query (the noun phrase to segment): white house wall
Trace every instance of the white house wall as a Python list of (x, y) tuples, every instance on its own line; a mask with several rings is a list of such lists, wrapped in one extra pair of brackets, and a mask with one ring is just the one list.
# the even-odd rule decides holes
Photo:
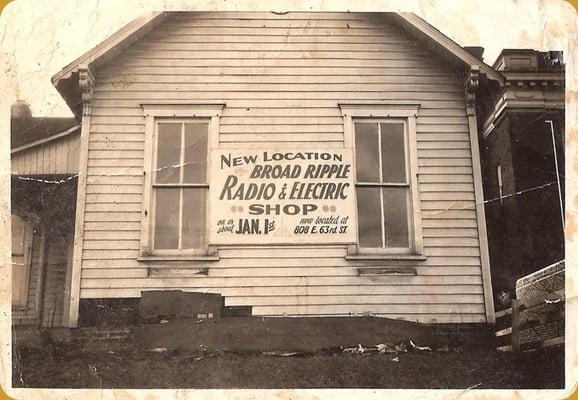
[[(175, 289), (221, 293), (229, 306), (252, 305), (254, 315), (345, 315), (369, 313), (381, 316), (428, 322), (486, 322), (468, 123), (465, 106), (463, 76), (448, 69), (397, 27), (369, 14), (271, 13), (245, 14), (229, 13), (195, 13), (170, 18), (95, 73), (96, 83), (92, 104), (88, 156), (85, 217), (80, 298), (138, 297), (143, 289)], [(358, 276), (358, 268), (368, 262), (345, 260), (345, 246), (219, 246), (220, 261), (180, 264), (138, 262), (143, 185), (144, 129), (142, 102), (201, 102), (207, 100), (226, 102), (220, 121), (220, 144), (269, 143), (276, 148), (295, 143), (312, 148), (343, 147), (344, 125), (338, 102), (409, 101), (420, 104), (417, 120), (419, 191), (422, 212), (425, 261), (385, 261), (378, 265), (415, 266), (417, 276)], [(194, 266), (210, 269), (208, 275), (195, 275)]]

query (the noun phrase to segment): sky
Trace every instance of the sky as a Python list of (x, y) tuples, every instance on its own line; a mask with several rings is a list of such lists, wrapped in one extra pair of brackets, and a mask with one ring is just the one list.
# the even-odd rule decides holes
[(0, 67), (4, 73), (0, 77), (0, 109), (4, 112), (17, 99), (23, 99), (30, 103), (34, 116), (71, 116), (70, 111), (51, 84), (51, 76), (133, 19), (146, 12), (164, 10), (205, 10), (314, 11), (324, 10), (339, 11), (414, 11), (439, 30), (464, 46), (481, 46), (485, 48), (484, 60), (491, 65), (502, 48), (533, 48), (539, 50), (568, 50), (569, 41), (576, 38), (576, 14), (571, 6), (563, 0), (437, 0), (373, 1), (365, 0), (333, 1), (225, 0), (204, 2), (176, 0), (62, 0), (58, 1), (16, 0), (9, 4), (0, 16)]

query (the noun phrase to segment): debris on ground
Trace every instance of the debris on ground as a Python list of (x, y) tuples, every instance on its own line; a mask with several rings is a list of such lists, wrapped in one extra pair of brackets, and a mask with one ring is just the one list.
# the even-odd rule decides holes
[[(374, 346), (369, 347), (365, 347), (360, 344), (356, 347), (343, 348), (343, 353), (361, 354), (365, 354), (373, 352), (380, 354), (384, 354), (386, 353), (391, 354), (404, 353), (408, 351), (408, 347), (405, 342), (395, 343), (381, 343)], [(421, 350), (425, 350), (429, 349), (431, 352), (431, 348), (427, 347), (416, 346), (413, 342), (409, 341), (412, 347)]]
[(409, 342), (413, 350), (414, 349), (420, 351), (432, 351), (431, 347), (425, 346), (419, 346), (415, 344), (412, 340), (409, 340)]
[(272, 356), (288, 357), (299, 356), (305, 355), (307, 353), (301, 352), (284, 352), (274, 351), (271, 351), (262, 353), (263, 355)]
[(366, 349), (361, 346), (359, 343), (357, 347), (353, 347), (345, 348), (344, 347), (343, 352), (346, 353), (361, 354), (365, 352)]
[[(336, 356), (344, 353), (355, 355), (362, 355), (367, 356), (372, 354), (376, 355), (381, 354), (391, 354), (395, 355), (408, 352), (408, 345), (404, 342), (398, 343), (382, 343), (372, 346), (365, 346), (361, 344), (351, 347), (336, 347), (326, 348), (315, 351), (295, 351), (291, 350), (271, 351), (242, 352), (223, 349), (211, 352), (202, 349), (203, 345), (198, 346), (202, 348), (195, 352), (197, 358), (202, 353), (201, 359), (213, 356), (217, 353), (221, 355), (225, 355), (245, 356), (249, 355), (267, 357), (304, 357), (327, 356)], [(411, 342), (410, 345), (417, 350), (426, 350), (431, 351), (430, 347), (418, 346)], [(148, 352), (160, 352), (167, 351), (166, 348), (149, 349)], [(443, 352), (449, 352), (449, 346), (446, 346), (439, 351)], [(188, 359), (193, 358), (191, 355)]]
[(147, 352), (151, 352), (156, 353), (166, 352), (167, 350), (167, 348), (163, 347), (159, 348), (154, 348), (147, 350)]
[(378, 351), (380, 354), (389, 353), (398, 353), (407, 352), (407, 348), (406, 344), (402, 342), (403, 343), (393, 344), (389, 343), (383, 344), (377, 344), (376, 347)]

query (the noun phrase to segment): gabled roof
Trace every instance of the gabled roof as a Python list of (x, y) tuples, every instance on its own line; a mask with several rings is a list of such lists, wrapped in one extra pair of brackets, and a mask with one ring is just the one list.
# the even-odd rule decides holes
[[(84, 68), (91, 69), (101, 64), (136, 41), (166, 17), (169, 12), (155, 12), (136, 19), (109, 37), (101, 43), (72, 62), (52, 77), (52, 82), (76, 116), (80, 116), (82, 108), (80, 90), (78, 83), (78, 70)], [(482, 74), (502, 85), (505, 79), (500, 73), (471, 54), (461, 46), (428, 23), (413, 13), (390, 13), (395, 15), (393, 20), (420, 40), (426, 40), (435, 47), (466, 66), (478, 66)]]

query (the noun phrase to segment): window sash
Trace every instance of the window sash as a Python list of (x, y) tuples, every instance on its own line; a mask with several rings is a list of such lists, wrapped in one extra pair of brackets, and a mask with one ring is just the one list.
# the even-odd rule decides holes
[[(360, 248), (367, 249), (384, 250), (400, 252), (408, 252), (412, 245), (411, 206), (409, 203), (411, 193), (409, 187), (368, 186), (361, 186), (356, 188), (358, 220), (358, 243)], [(402, 193), (404, 206), (403, 209), (395, 208), (396, 213), (404, 211), (403, 221), (392, 219), (391, 210), (386, 203), (384, 199), (388, 193), (388, 189), (398, 189), (398, 194)], [(366, 192), (366, 197), (371, 191), (374, 194), (364, 199), (366, 201), (375, 195), (373, 200), (377, 200), (377, 204), (368, 217), (362, 218), (361, 216), (362, 208), (360, 208), (360, 189), (365, 190), (370, 189), (374, 189)], [(377, 242), (371, 245), (368, 244), (363, 232), (371, 228), (371, 222), (375, 221), (375, 212), (379, 212), (379, 233), (372, 239), (378, 239)], [(399, 238), (408, 243), (404, 246), (391, 244), (399, 241)], [(403, 224), (401, 227), (403, 235), (402, 237), (396, 237), (395, 232), (400, 232), (399, 222)], [(364, 219), (369, 222), (369, 225), (361, 225)], [(389, 191), (390, 196), (396, 192)], [(366, 208), (369, 204), (362, 204)]]
[[(378, 171), (378, 181), (364, 180), (359, 179), (357, 156), (356, 159), (356, 171), (355, 176), (356, 184), (368, 184), (403, 185), (409, 186), (409, 159), (407, 131), (408, 127), (406, 121), (402, 119), (356, 119), (353, 124), (353, 132), (354, 142), (356, 146), (355, 153), (357, 154), (358, 149), (357, 146), (357, 126), (361, 124), (377, 125), (377, 143), (376, 145), (378, 157), (378, 163), (377, 167)], [(402, 135), (403, 142), (402, 142), (404, 154), (403, 155), (403, 164), (402, 171), (404, 176), (404, 180), (390, 181), (384, 181), (384, 173), (383, 136), (382, 130), (384, 124), (401, 125), (403, 130)]]
[[(203, 118), (196, 118), (192, 119), (157, 119), (155, 122), (155, 139), (153, 161), (153, 186), (159, 186), (170, 185), (177, 186), (200, 185), (208, 185), (209, 150), (208, 145), (210, 130), (210, 120)], [(159, 132), (159, 126), (165, 124), (180, 124), (180, 139), (178, 163), (176, 164), (179, 170), (178, 182), (158, 182), (158, 173), (161, 168), (170, 168), (175, 167), (175, 165), (158, 168), (159, 144), (160, 135)], [(207, 126), (206, 130), (205, 145), (205, 157), (203, 169), (204, 169), (204, 182), (185, 182), (185, 171), (187, 166), (185, 162), (186, 152), (186, 124), (202, 124)]]
[[(156, 252), (175, 251), (193, 251), (207, 248), (207, 233), (206, 224), (207, 214), (206, 204), (208, 196), (208, 187), (192, 187), (194, 188), (186, 187), (165, 187), (155, 190), (153, 194), (153, 207), (155, 214), (153, 221), (154, 226), (153, 233), (153, 248)], [(174, 219), (174, 222), (165, 227), (157, 223), (157, 207), (160, 195), (163, 191), (170, 195), (169, 191), (172, 191), (177, 196), (172, 199), (175, 203), (167, 216), (163, 216), (162, 221)], [(190, 201), (194, 199), (195, 194), (204, 198), (205, 207), (201, 208), (191, 207)], [(201, 234), (197, 235), (194, 234), (195, 226), (190, 224), (191, 220), (187, 220), (187, 216), (194, 216), (199, 218), (200, 223), (197, 227)], [(176, 239), (176, 246), (161, 247), (159, 243), (162, 240), (166, 242), (172, 239)], [(161, 206), (168, 207), (171, 202), (171, 198), (166, 198)], [(187, 243), (193, 243), (200, 242), (200, 246), (188, 246)], [(163, 238), (157, 236), (161, 230), (165, 232)], [(187, 227), (193, 228), (193, 232), (189, 231), (187, 236)], [(178, 211), (178, 215), (169, 213), (173, 210)], [(190, 210), (190, 214), (185, 215), (186, 210)]]

